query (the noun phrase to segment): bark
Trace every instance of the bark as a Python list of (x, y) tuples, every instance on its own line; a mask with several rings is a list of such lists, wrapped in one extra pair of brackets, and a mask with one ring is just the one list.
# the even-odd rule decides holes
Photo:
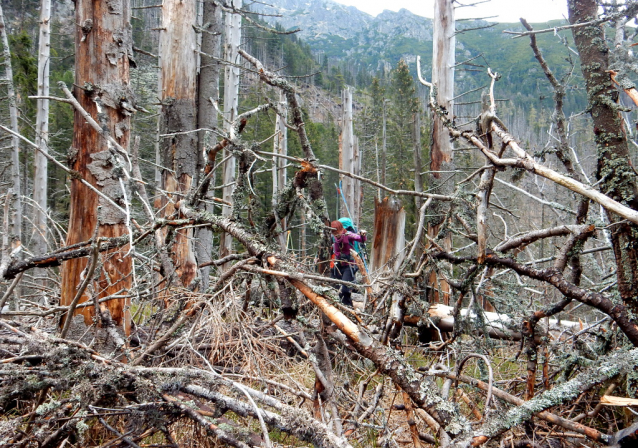
[[(162, 11), (163, 30), (160, 35), (160, 87), (162, 106), (160, 122), (160, 136), (161, 178), (161, 187), (166, 193), (161, 196), (159, 207), (164, 218), (176, 217), (180, 218), (174, 204), (183, 198), (191, 189), (198, 166), (197, 148), (198, 141), (196, 132), (182, 132), (195, 130), (197, 126), (197, 107), (195, 102), (197, 89), (197, 75), (196, 36), (193, 26), (196, 22), (197, 9), (195, 0), (180, 1), (176, 0), (165, 1)], [(197, 276), (197, 264), (193, 242), (193, 229), (177, 231), (172, 240), (170, 251), (178, 280), (178, 284), (187, 287), (191, 285)]]
[[(217, 61), (211, 60), (200, 64), (198, 83), (198, 129), (215, 129), (218, 125), (217, 112), (212, 102), (219, 100), (219, 77), (221, 65)], [(215, 2), (203, 2), (203, 10), (201, 42), (201, 52), (219, 58), (221, 50), (222, 13), (221, 9)], [(194, 231), (196, 256), (198, 265), (211, 261), (213, 248), (213, 232), (208, 228), (199, 228)], [(198, 165), (195, 175), (195, 184), (200, 185), (199, 173), (203, 171), (207, 161), (203, 157), (216, 146), (216, 137), (214, 133), (202, 131), (199, 136), (198, 143)], [(210, 267), (199, 268), (199, 275), (201, 279), (201, 291), (207, 291), (209, 284)], [(214, 207), (212, 203), (213, 192), (208, 190), (204, 198), (210, 202), (199, 205), (212, 213)]]
[[(68, 392), (69, 399), (59, 402), (45, 397), (50, 407), (42, 408), (45, 418), (37, 418), (38, 431), (32, 439), (51, 437), (58, 429), (56, 408), (71, 410), (71, 419), (81, 409), (94, 409), (108, 402), (110, 409), (117, 410), (120, 415), (152, 416), (153, 425), (169, 426), (179, 421), (177, 416), (184, 415), (223, 444), (246, 448), (250, 446), (241, 440), (246, 436), (228, 420), (215, 418), (230, 410), (241, 416), (257, 417), (258, 411), (268, 426), (290, 434), (317, 447), (329, 447), (350, 448), (350, 443), (336, 435), (323, 423), (314, 419), (305, 411), (282, 402), (249, 386), (227, 380), (213, 371), (185, 368), (169, 368), (134, 366), (101, 356), (94, 350), (77, 342), (51, 337), (45, 333), (25, 333), (18, 330), (15, 338), (16, 342), (26, 347), (25, 356), (4, 363), (3, 375), (9, 373), (16, 383), (4, 381), (0, 386), (0, 405), (4, 410), (14, 399), (30, 397), (53, 386), (55, 390)], [(242, 390), (251, 397), (251, 404), (218, 392), (220, 386)], [(143, 433), (144, 424), (131, 423), (132, 432)], [(5, 442), (9, 427), (5, 424), (0, 440)], [(24, 433), (15, 428), (10, 436), (22, 438)], [(255, 402), (273, 408), (275, 412), (251, 405)], [(211, 409), (199, 399), (215, 407), (215, 413), (211, 413)], [(117, 402), (108, 400), (118, 394)], [(62, 421), (70, 420), (65, 414)], [(38, 379), (30, 383), (27, 378)], [(174, 395), (187, 400), (183, 402)]]
[(405, 408), (406, 415), (414, 447), (417, 448), (421, 448), (422, 446), (417, 425), (414, 416), (414, 410), (410, 399), (408, 395), (404, 392), (402, 392), (402, 396)]
[[(386, 102), (384, 99), (383, 104), (382, 131), (382, 147), (380, 164), (381, 166), (381, 170), (380, 183), (385, 186), (387, 177), (386, 173), (387, 169), (387, 123), (386, 106)], [(379, 201), (380, 199), (380, 191), (379, 193)]]
[[(239, 79), (240, 71), (238, 66), (226, 65), (224, 79), (224, 106), (225, 130), (230, 133), (230, 126), (237, 116), (239, 88)], [(232, 64), (239, 64), (238, 51), (241, 39), (241, 15), (225, 12), (225, 32), (226, 40), (224, 50), (224, 59)], [(233, 202), (233, 193), (236, 185), (230, 185), (236, 180), (236, 162), (234, 157), (229, 157), (223, 167), (223, 201)], [(220, 236), (220, 257), (224, 257), (230, 254), (232, 250), (232, 237), (225, 233)], [(233, 204), (233, 208), (226, 207), (222, 208), (222, 215), (228, 218), (239, 204)], [(242, 5), (242, 0), (231, 0), (232, 8), (240, 9)], [(224, 153), (225, 158), (232, 154), (228, 149)]]
[[(613, 213), (638, 225), (638, 211), (631, 205), (625, 205), (622, 199), (616, 200), (609, 194), (602, 192), (582, 183), (571, 177), (558, 172), (535, 161), (495, 119), (491, 124), (491, 131), (497, 135), (505, 145), (514, 152), (516, 158), (500, 158), (495, 154), (471, 131), (459, 131), (450, 127), (450, 132), (455, 138), (462, 137), (481, 151), (492, 164), (501, 167), (521, 168), (538, 175), (581, 195), (601, 205), (606, 209), (608, 214)], [(630, 177), (636, 177), (632, 173)], [(547, 204), (554, 206), (552, 202)]]
[[(130, 10), (128, 1), (114, 2), (95, 2), (88, 0), (77, 0), (76, 5), (76, 40), (75, 47), (76, 67), (74, 96), (85, 111), (100, 122), (102, 133), (98, 132), (87, 123), (80, 110), (75, 109), (74, 136), (70, 156), (72, 168), (84, 179), (121, 207), (126, 205), (126, 199), (129, 195), (125, 190), (123, 175), (128, 168), (120, 149), (113, 145), (114, 140), (121, 148), (128, 149), (129, 142), (130, 116), (133, 111), (134, 97), (129, 85), (129, 58), (132, 54), (132, 29), (130, 25)], [(97, 226), (99, 237), (119, 237), (128, 233), (126, 216), (109, 202), (82, 183), (78, 178), (72, 178), (71, 183), (70, 214), (67, 245), (89, 240)], [(95, 288), (98, 298), (131, 289), (131, 259), (127, 254), (127, 246), (103, 255), (103, 263), (98, 283)], [(65, 262), (62, 270), (61, 305), (68, 305), (73, 299), (83, 271), (87, 263), (86, 259), (75, 259)], [(130, 328), (130, 317), (126, 307), (131, 299), (117, 299), (108, 302), (107, 306), (114, 321), (123, 328), (128, 336)], [(88, 325), (94, 313), (92, 306), (80, 309)], [(79, 303), (89, 299), (86, 294)]]
[[(74, 245), (66, 247), (54, 252), (29, 258), (24, 260), (18, 260), (14, 259), (8, 264), (4, 275), (0, 276), (5, 279), (12, 279), (24, 271), (35, 268), (55, 267), (60, 265), (63, 261), (87, 257), (91, 252), (90, 246), (94, 241), (90, 239)], [(126, 245), (130, 241), (128, 235), (123, 235), (119, 237), (109, 239), (101, 244), (99, 248), (100, 252), (108, 252), (115, 248), (120, 248)]]
[[(609, 68), (609, 49), (606, 45), (604, 33), (601, 25), (594, 24), (573, 29), (573, 36), (581, 61), (581, 69), (585, 80), (594, 128), (595, 140), (597, 147), (597, 179), (601, 180), (599, 188), (605, 194), (616, 201), (638, 211), (638, 194), (636, 174), (631, 166), (627, 141), (618, 107), (614, 99), (617, 93), (607, 72)], [(608, 208), (607, 215), (611, 224), (611, 238), (616, 262), (618, 289), (622, 300), (631, 311), (638, 314), (638, 221), (624, 222), (622, 218)], [(568, 5), (570, 23), (575, 24), (592, 20), (597, 18), (597, 3), (593, 0), (569, 0)]]
[[(534, 415), (548, 422), (574, 432), (585, 435), (593, 440), (601, 440), (605, 435), (597, 430), (583, 425), (574, 421), (569, 420), (547, 411), (540, 411)], [(439, 377), (453, 380), (457, 380), (474, 386), (484, 391), (490, 391), (489, 384), (466, 375), (455, 375), (451, 373), (443, 372), (434, 374)], [(492, 392), (495, 397), (506, 402), (520, 406), (525, 404), (524, 400), (495, 387), (491, 387)], [(485, 436), (475, 438), (476, 442), (480, 444), (485, 442), (488, 438)]]
[(405, 211), (398, 199), (385, 197), (382, 201), (378, 201), (375, 197), (375, 218), (374, 227), (375, 231), (372, 248), (371, 257), (371, 271), (374, 272), (388, 270), (392, 272), (397, 272), (403, 261), (405, 242)]
[[(477, 243), (477, 260), (479, 264), (483, 264), (485, 260), (487, 245), (487, 239), (488, 227), (487, 223), (488, 217), (489, 202), (494, 180), (496, 173), (496, 168), (492, 166), (483, 171), (478, 188), (477, 201)], [(484, 122), (483, 117), (495, 115), (495, 104), (493, 96), (493, 86), (496, 78), (490, 74), (492, 81), (490, 92), (489, 101), (487, 96), (482, 96), (483, 108), (482, 114), (479, 118), (480, 123)], [(491, 137), (490, 130), (481, 130), (486, 134), (485, 138), (491, 148)], [(498, 152), (498, 156), (501, 157), (506, 147), (502, 146)]]
[(11, 234), (17, 241), (21, 241), (22, 217), (22, 204), (21, 193), (20, 170), (20, 140), (15, 134), (19, 133), (18, 119), (17, 98), (13, 83), (13, 72), (7, 31), (2, 8), (0, 5), (0, 37), (2, 44), (5, 69), (5, 75), (7, 86), (7, 91), (9, 102), (9, 109), (11, 130), (15, 133), (13, 136), (11, 146), (12, 150), (11, 155), (11, 172), (13, 197), (13, 210), (11, 222)]
[[(47, 215), (48, 161), (44, 153), (48, 151), (49, 101), (45, 98), (37, 99), (36, 134), (35, 142), (41, 150), (35, 152), (34, 166), (33, 199), (36, 205), (33, 218), (34, 234), (33, 252), (39, 255), (47, 252)], [(50, 44), (51, 0), (42, 0), (41, 5), (38, 62), (38, 96), (45, 97), (49, 95)], [(42, 271), (39, 276), (45, 276), (47, 271)]]

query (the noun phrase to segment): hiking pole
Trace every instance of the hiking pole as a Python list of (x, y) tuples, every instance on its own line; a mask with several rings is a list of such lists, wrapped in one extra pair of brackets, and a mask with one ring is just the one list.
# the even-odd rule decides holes
[(345, 196), (342, 189), (342, 181), (339, 181), (339, 186), (337, 190), (340, 193), (344, 203), (348, 216), (352, 222), (356, 231), (358, 231), (356, 225), (352, 219), (352, 216), (349, 209)]
[(365, 242), (362, 242), (361, 245), (363, 257), (362, 258), (362, 259), (367, 272), (368, 271), (368, 267), (367, 265), (369, 257), (368, 254), (366, 244)]

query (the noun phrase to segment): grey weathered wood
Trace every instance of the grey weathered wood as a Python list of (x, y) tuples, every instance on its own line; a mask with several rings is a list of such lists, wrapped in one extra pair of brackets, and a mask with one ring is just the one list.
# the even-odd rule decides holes
[[(217, 101), (219, 97), (219, 78), (221, 66), (216, 60), (205, 60), (200, 62), (200, 67), (198, 81), (198, 129), (212, 129), (218, 126), (218, 119), (217, 112), (211, 100)], [(208, 25), (205, 32), (201, 33), (201, 52), (219, 58), (221, 50), (221, 31), (222, 25), (221, 8), (213, 2), (203, 2), (203, 9), (202, 26)], [(194, 231), (196, 257), (199, 265), (212, 261), (213, 239), (213, 231), (208, 228), (199, 228)], [(196, 184), (200, 181), (198, 174), (202, 171), (205, 164), (205, 152), (214, 146), (216, 142), (215, 133), (203, 131), (199, 134), (198, 149), (198, 168), (195, 174)], [(209, 279), (210, 267), (207, 266), (199, 269), (199, 274), (201, 281), (202, 290), (206, 290), (209, 285)], [(199, 205), (211, 213), (215, 207), (211, 201)], [(211, 198), (214, 192), (209, 189), (205, 198)]]
[[(191, 190), (197, 167), (198, 132), (185, 132), (197, 129), (197, 107), (196, 103), (197, 81), (197, 38), (193, 26), (196, 22), (197, 16), (196, 1), (165, 0), (162, 10), (163, 29), (160, 35), (160, 90), (162, 102), (162, 110), (160, 120), (160, 135), (175, 134), (164, 138), (160, 137), (161, 177), (162, 189), (168, 193), (161, 196), (159, 205), (164, 217), (172, 217), (177, 211), (174, 204)], [(197, 264), (193, 243), (193, 228), (179, 230), (176, 234), (171, 253), (176, 272), (182, 285), (187, 286), (191, 284), (197, 275)]]
[[(21, 185), (20, 178), (20, 162), (19, 158), (20, 148), (20, 139), (15, 135), (12, 136), (11, 168), (12, 188), (14, 196), (13, 201), (13, 210), (11, 222), (11, 232), (13, 236), (19, 240), (21, 239), (22, 217)], [(7, 31), (4, 19), (4, 14), (0, 5), (0, 39), (2, 43), (3, 51), (3, 57), (5, 68), (5, 81), (7, 84), (7, 91), (9, 102), (9, 106), (10, 122), (11, 128), (15, 133), (19, 133), (17, 101), (15, 89), (13, 83), (13, 73)]]
[[(346, 87), (342, 92), (342, 111), (340, 145), (340, 169), (349, 173), (360, 175), (361, 165), (361, 160), (359, 154), (358, 143), (353, 131), (353, 114), (352, 91), (351, 87)], [(342, 191), (348, 208), (341, 215), (349, 216), (356, 225), (360, 224), (361, 188), (360, 181), (354, 178), (341, 175)]]
[[(224, 77), (224, 114), (225, 122), (224, 127), (226, 131), (230, 132), (231, 123), (237, 116), (240, 71), (237, 65), (226, 65)], [(225, 19), (225, 32), (226, 40), (224, 48), (224, 59), (234, 64), (239, 64), (238, 48), (241, 40), (241, 15), (226, 12)], [(236, 177), (236, 162), (234, 157), (229, 157), (223, 167), (223, 185), (227, 185), (223, 189), (223, 200), (231, 204), (233, 200), (234, 184)], [(232, 237), (224, 233), (220, 239), (220, 257), (224, 257), (232, 252)], [(221, 214), (226, 217), (231, 216), (232, 208), (224, 207)], [(242, 0), (232, 0), (232, 6), (237, 9), (242, 8)], [(224, 153), (224, 157), (230, 156), (230, 152), (227, 148)]]
[[(436, 101), (448, 111), (450, 117), (453, 113), (454, 81), (455, 49), (455, 24), (453, 0), (435, 0), (434, 10), (433, 33), (432, 84), (437, 88)], [(447, 165), (451, 163), (453, 158), (452, 146), (447, 128), (443, 124), (436, 114), (433, 121), (433, 140), (430, 171), (448, 171)], [(434, 177), (438, 179), (439, 175), (434, 172)]]
[[(282, 116), (278, 114), (276, 118), (275, 129), (275, 133), (273, 141), (273, 152), (282, 156), (287, 156), (287, 129), (286, 125), (287, 115), (287, 102), (284, 92), (280, 92), (280, 98), (279, 102), (281, 111), (284, 115)], [(285, 219), (278, 217), (276, 210), (279, 191), (285, 187), (287, 181), (286, 164), (286, 159), (282, 157), (277, 157), (273, 156), (272, 175), (273, 189), (272, 206), (277, 220), (281, 225), (282, 230), (286, 228)], [(282, 251), (286, 253), (286, 234), (282, 232), (278, 236), (278, 242)]]
[[(38, 98), (36, 105), (37, 110), (36, 121), (36, 134), (35, 142), (41, 150), (35, 151), (34, 162), (33, 199), (36, 205), (33, 215), (33, 253), (38, 254), (43, 254), (47, 252), (47, 215), (48, 161), (45, 154), (48, 150), (49, 104), (48, 98)], [(41, 5), (38, 58), (38, 96), (45, 97), (49, 95), (50, 42), (51, 0), (42, 0)], [(46, 270), (42, 270), (38, 276), (46, 276)]]

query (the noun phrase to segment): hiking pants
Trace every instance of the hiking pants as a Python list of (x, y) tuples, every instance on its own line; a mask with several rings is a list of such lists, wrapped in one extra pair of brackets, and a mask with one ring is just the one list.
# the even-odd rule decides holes
[[(336, 262), (332, 274), (333, 278), (344, 280), (342, 281), (354, 282), (355, 278), (355, 274), (357, 267), (347, 261), (341, 262)], [(341, 285), (339, 296), (343, 304), (349, 307), (353, 306), (351, 295), (351, 288), (346, 285)]]

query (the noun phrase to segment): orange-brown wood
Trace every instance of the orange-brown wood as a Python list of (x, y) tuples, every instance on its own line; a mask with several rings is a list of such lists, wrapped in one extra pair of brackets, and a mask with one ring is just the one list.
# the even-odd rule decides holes
[[(160, 88), (162, 96), (162, 116), (160, 120), (161, 134), (176, 134), (163, 138), (160, 142), (161, 163), (163, 167), (161, 179), (163, 189), (167, 194), (162, 196), (160, 204), (164, 218), (181, 218), (175, 206), (190, 190), (197, 168), (198, 158), (197, 149), (198, 141), (196, 132), (183, 133), (197, 128), (196, 88), (197, 74), (196, 35), (192, 25), (196, 22), (196, 1), (165, 0), (163, 4), (163, 29), (160, 35)], [(197, 265), (193, 243), (193, 228), (177, 230), (169, 250), (179, 282), (178, 286), (188, 287), (197, 276)]]
[(375, 211), (374, 226), (375, 232), (372, 246), (371, 263), (371, 270), (376, 272), (377, 270), (384, 269), (395, 270), (401, 264), (405, 242), (404, 230), (405, 228), (405, 211), (400, 201), (396, 199), (387, 197), (380, 201), (375, 198)]
[[(87, 0), (76, 0), (76, 65), (74, 94), (82, 107), (102, 124), (123, 148), (127, 148), (129, 143), (130, 113), (121, 107), (123, 101), (132, 104), (132, 93), (128, 86), (129, 74), (129, 54), (132, 49), (132, 33), (130, 25), (130, 11), (128, 1), (116, 2), (103, 2)], [(120, 204), (124, 206), (119, 188), (113, 188), (120, 183), (112, 170), (112, 159), (105, 157), (109, 152), (109, 146), (106, 140), (87, 124), (77, 109), (75, 113), (73, 144), (70, 152), (71, 166), (87, 181)], [(98, 206), (101, 206), (98, 236), (119, 237), (128, 233), (124, 216), (76, 179), (71, 179), (71, 185), (69, 229), (66, 244), (70, 245), (91, 239), (98, 224)], [(98, 298), (117, 293), (126, 295), (131, 286), (131, 258), (126, 256), (129, 246), (101, 253), (102, 267), (97, 284), (93, 286)], [(63, 263), (61, 288), (61, 305), (68, 305), (73, 299), (88, 259), (83, 258), (70, 260)], [(127, 309), (128, 299), (113, 299), (105, 303), (115, 322), (124, 328), (127, 336), (130, 330), (130, 319)], [(75, 312), (83, 315), (87, 324), (91, 324), (94, 313), (93, 307), (83, 307)], [(83, 303), (90, 298), (88, 291), (81, 299)]]

